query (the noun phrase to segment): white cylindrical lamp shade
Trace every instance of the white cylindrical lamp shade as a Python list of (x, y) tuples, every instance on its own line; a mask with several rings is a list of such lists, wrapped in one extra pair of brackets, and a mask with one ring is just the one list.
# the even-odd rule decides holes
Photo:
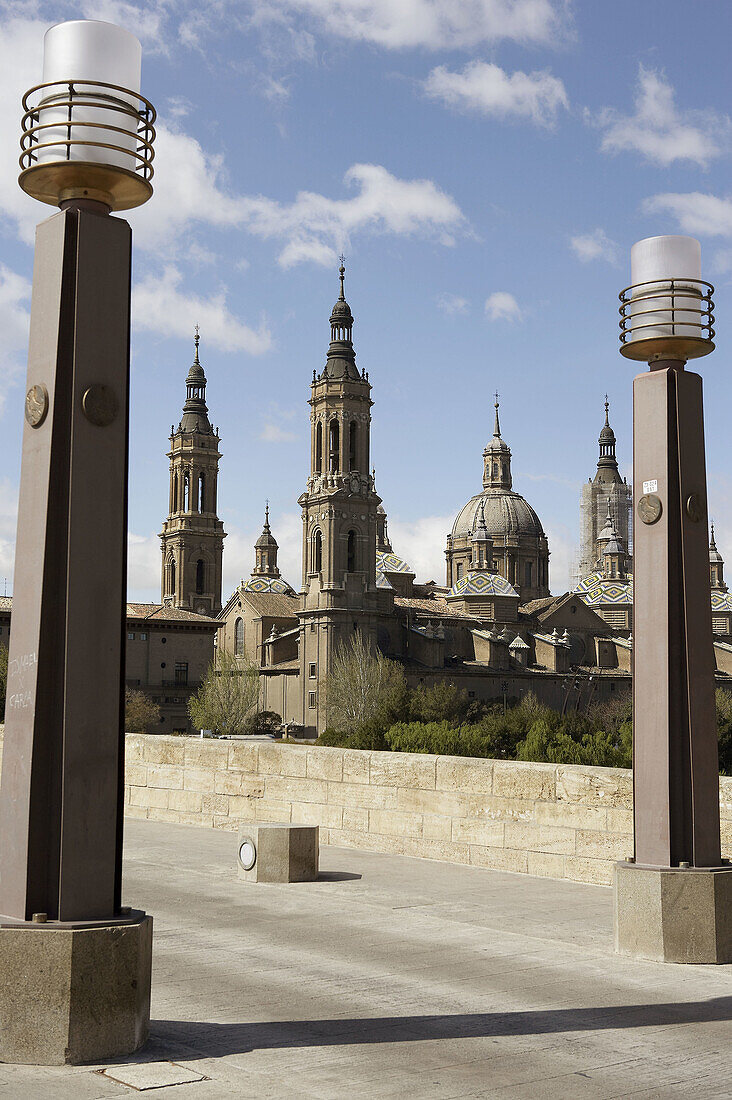
[(687, 337), (698, 338), (706, 336), (701, 327), (701, 311), (704, 289), (701, 283), (701, 245), (692, 237), (671, 235), (647, 238), (634, 244), (631, 249), (631, 274), (629, 342), (670, 337)]
[[(54, 25), (46, 33), (44, 39), (43, 83), (56, 85), (45, 89), (40, 103), (39, 120), (41, 125), (52, 124), (49, 129), (39, 130), (39, 143), (72, 141), (71, 146), (55, 144), (38, 152), (38, 163), (48, 163), (63, 160), (74, 160), (117, 166), (134, 172), (141, 162), (133, 155), (138, 145), (137, 131), (138, 121), (133, 112), (138, 112), (141, 71), (141, 45), (137, 38), (127, 30), (111, 23), (91, 20), (76, 20)], [(74, 93), (91, 105), (85, 106), (68, 106), (70, 81), (74, 86)], [(107, 85), (117, 85), (129, 90), (131, 95), (90, 85), (88, 81), (98, 81)], [(95, 142), (121, 147), (121, 151), (84, 143)], [(132, 108), (131, 113), (114, 109), (115, 102)], [(52, 106), (64, 99), (64, 105)]]

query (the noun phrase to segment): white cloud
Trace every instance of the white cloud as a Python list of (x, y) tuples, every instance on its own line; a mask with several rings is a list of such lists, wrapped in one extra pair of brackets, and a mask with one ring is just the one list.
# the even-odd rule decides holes
[(264, 424), (259, 437), (263, 441), (271, 443), (291, 442), (297, 439), (296, 433), (286, 430), (280, 425), (268, 420)]
[(193, 323), (200, 324), (205, 342), (225, 352), (243, 351), (253, 355), (261, 354), (271, 348), (271, 336), (264, 319), (255, 330), (231, 314), (226, 303), (226, 294), (223, 289), (208, 298), (184, 291), (181, 287), (182, 276), (175, 266), (167, 265), (162, 274), (149, 274), (133, 287), (132, 304), (132, 325), (138, 330), (150, 331), (160, 335), (178, 337), (183, 332), (189, 331)]
[(388, 531), (395, 553), (409, 564), (414, 572), (419, 583), (425, 583), (431, 579), (440, 584), (445, 584), (446, 568), (444, 554), (447, 534), (451, 530), (454, 520), (454, 514), (442, 517), (424, 517), (414, 521), (404, 521), (390, 515), (388, 519)]
[(491, 321), (506, 320), (512, 322), (520, 322), (523, 318), (522, 311), (513, 295), (504, 291), (498, 291), (491, 294), (485, 302), (485, 313)]
[(424, 85), (427, 94), (455, 108), (504, 119), (526, 119), (538, 125), (549, 127), (554, 125), (560, 108), (568, 109), (569, 103), (563, 82), (547, 72), (534, 72), (529, 74), (519, 71), (509, 74), (495, 64), (481, 61), (472, 61), (460, 72), (451, 71), (443, 66), (432, 69)]
[(310, 16), (325, 32), (341, 38), (371, 43), (390, 49), (414, 48), (441, 49), (470, 48), (503, 40), (537, 44), (552, 43), (561, 32), (564, 20), (560, 8), (549, 0), (350, 0), (346, 3), (341, 0), (254, 0), (254, 10), (262, 22), (276, 14)]
[(0, 480), (0, 594), (4, 594), (6, 580), (8, 594), (12, 594), (18, 502), (18, 488), (10, 482), (6, 477)]
[(690, 193), (669, 193), (659, 194), (646, 200), (643, 206), (645, 213), (669, 213), (676, 217), (680, 227), (684, 233), (703, 236), (732, 236), (732, 197), (720, 198), (713, 195), (699, 192)]
[(241, 199), (244, 223), (249, 231), (264, 238), (285, 240), (279, 263), (286, 268), (305, 261), (327, 265), (333, 263), (339, 249), (347, 245), (352, 234), (368, 231), (406, 236), (432, 237), (447, 245), (454, 244), (454, 233), (466, 228), (465, 218), (454, 200), (429, 179), (401, 180), (380, 165), (355, 164), (345, 173), (344, 182), (357, 188), (357, 193), (349, 199), (331, 199), (319, 193), (300, 191), (291, 204), (283, 204), (264, 197)]
[(719, 116), (710, 111), (692, 110), (681, 111), (675, 104), (673, 88), (663, 74), (640, 65), (639, 70), (638, 88), (635, 100), (635, 112), (628, 116), (609, 108), (601, 112), (595, 123), (605, 131), (600, 147), (604, 152), (636, 151), (648, 160), (666, 167), (677, 161), (691, 161), (703, 167), (722, 152), (722, 146), (728, 143), (731, 123), (727, 116)]
[(446, 293), (439, 296), (437, 300), (437, 305), (440, 310), (449, 316), (467, 314), (469, 307), (469, 303), (467, 299), (453, 294)]
[(0, 263), (0, 330), (4, 352), (3, 375), (4, 386), (0, 392), (0, 412), (2, 412), (7, 394), (7, 388), (15, 383), (22, 374), (27, 353), (30, 316), (29, 307), (31, 291), (31, 284), (27, 279)]
[(571, 584), (573, 562), (576, 555), (575, 536), (566, 526), (549, 524), (546, 528), (546, 532), (550, 550), (550, 568), (549, 579), (551, 592), (557, 596), (569, 590)]
[(619, 252), (618, 245), (608, 237), (603, 229), (598, 228), (590, 233), (576, 236), (571, 238), (570, 245), (576, 256), (583, 262), (587, 262), (599, 259), (604, 260), (613, 265), (617, 264), (619, 260)]
[(143, 536), (128, 532), (128, 599), (135, 601), (151, 601), (158, 602), (160, 598), (161, 570), (161, 544), (158, 535), (154, 533)]

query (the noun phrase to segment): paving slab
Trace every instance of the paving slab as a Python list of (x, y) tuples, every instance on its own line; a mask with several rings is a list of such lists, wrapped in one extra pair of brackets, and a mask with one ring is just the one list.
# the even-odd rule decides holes
[(237, 880), (235, 833), (132, 820), (126, 826), (124, 901), (153, 913), (155, 923), (151, 1042), (123, 1065), (50, 1068), (0, 1065), (0, 1099), (24, 1100), (49, 1095), (56, 1100), (104, 1100), (140, 1091), (100, 1073), (105, 1069), (143, 1081), (171, 1062), (196, 1080), (146, 1086), (154, 1100), (217, 1100), (221, 1097), (333, 1100), (500, 1098), (507, 1100), (732, 1099), (732, 966), (685, 966), (634, 961), (612, 953), (612, 892), (606, 888), (408, 858), (326, 847), (321, 849), (321, 878), (313, 883), (253, 884)]

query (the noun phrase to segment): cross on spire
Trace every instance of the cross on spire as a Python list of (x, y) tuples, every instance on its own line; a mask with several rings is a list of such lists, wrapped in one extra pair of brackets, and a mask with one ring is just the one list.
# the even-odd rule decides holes
[(496, 390), (495, 395), (495, 413), (494, 436), (500, 437), (499, 409), (499, 394)]
[(200, 331), (199, 326), (197, 323), (195, 326), (195, 334), (194, 338), (195, 350), (195, 361), (198, 362), (199, 360), (199, 353)]
[(609, 426), (609, 402), (608, 395), (606, 392), (605, 396), (605, 400), (606, 426)]
[(344, 291), (345, 262), (345, 257), (342, 252), (339, 257), (339, 261), (340, 265), (339, 270), (339, 274), (341, 287), (340, 294), (340, 300), (345, 300)]

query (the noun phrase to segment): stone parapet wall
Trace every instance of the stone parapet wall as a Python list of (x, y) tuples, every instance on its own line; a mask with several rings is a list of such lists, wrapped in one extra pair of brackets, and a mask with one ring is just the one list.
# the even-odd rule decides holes
[[(244, 822), (285, 822), (320, 825), (321, 844), (415, 856), (535, 875), (609, 885), (614, 861), (632, 854), (632, 774), (627, 770), (276, 744), (206, 740), (188, 737), (128, 735), (125, 810), (127, 816), (233, 830)], [(720, 779), (723, 853), (732, 858), (732, 778)]]

